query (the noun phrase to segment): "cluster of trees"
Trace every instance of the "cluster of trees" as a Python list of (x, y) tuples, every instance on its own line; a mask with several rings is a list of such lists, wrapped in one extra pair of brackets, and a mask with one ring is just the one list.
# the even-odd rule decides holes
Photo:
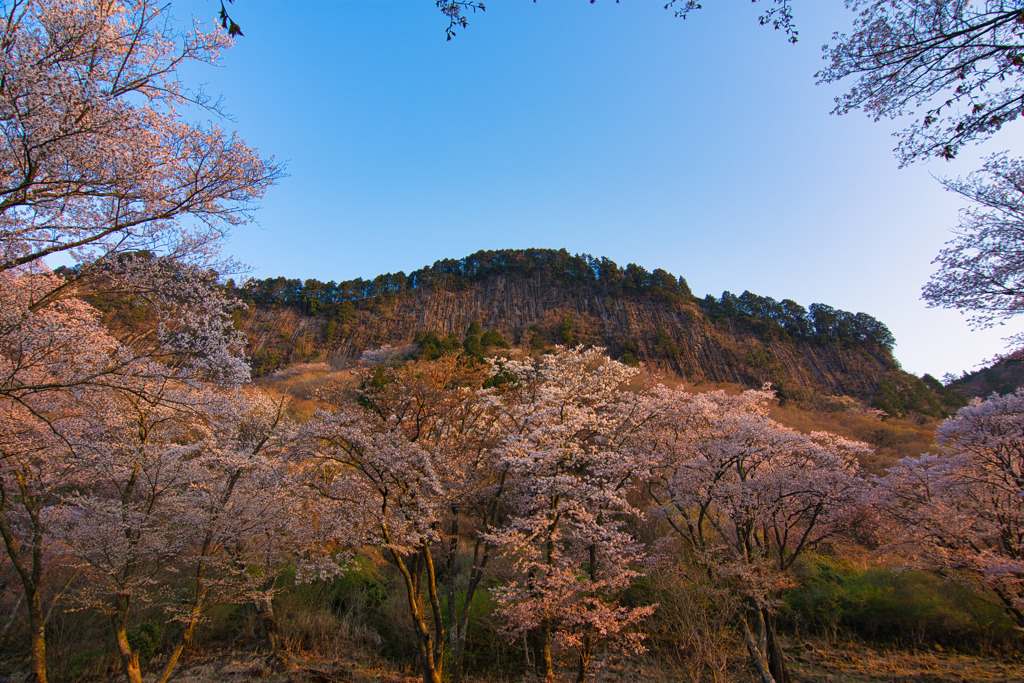
[[(645, 481), (656, 502), (645, 513), (667, 519), (690, 553), (745, 601), (743, 628), (755, 628), (753, 661), (782, 671), (781, 654), (755, 644), (774, 641), (771, 608), (782, 584), (767, 568), (782, 563), (842, 527), (837, 518), (854, 509), (851, 493), (862, 488), (850, 445), (823, 436), (802, 437), (767, 418), (768, 392), (694, 396), (661, 388), (629, 387), (640, 371), (606, 359), (598, 350), (562, 352), (493, 367), (504, 376), (500, 391), (481, 389), (485, 374), (452, 358), (368, 375), (358, 398), (342, 399), (297, 429), (282, 427), (280, 407), (253, 395), (246, 402), (175, 385), (141, 399), (120, 401), (89, 420), (65, 406), (67, 421), (50, 425), (68, 445), (58, 448), (31, 429), (32, 418), (4, 445), (8, 464), (20, 463), (21, 504), (4, 508), (4, 531), (20, 560), (31, 545), (37, 585), (66, 567), (78, 570), (74, 606), (109, 613), (128, 680), (142, 680), (138, 654), (126, 635), (130, 612), (142, 605), (159, 605), (182, 622), (181, 638), (160, 676), (165, 681), (206, 608), (220, 602), (257, 602), (272, 643), (274, 582), (288, 564), (299, 564), (319, 578), (341, 570), (336, 555), (370, 547), (392, 563), (403, 579), (424, 681), (441, 681), (443, 662), (449, 661), (458, 679), (474, 592), (489, 586), (508, 637), (530, 641), (539, 677), (552, 678), (555, 653), (573, 651), (580, 681), (599, 645), (642, 650), (641, 622), (655, 607), (620, 602), (652, 551), (637, 538), (642, 511), (634, 502)], [(683, 518), (696, 510), (720, 526), (704, 531), (698, 547)], [(191, 577), (181, 595), (168, 595), (174, 573)], [(708, 494), (707, 480), (719, 483), (695, 508), (687, 496)], [(45, 650), (36, 651), (36, 671), (45, 676)], [(779, 525), (796, 546), (778, 546)], [(736, 501), (764, 498), (739, 513)], [(48, 477), (31, 489), (31, 472)], [(503, 570), (487, 581), (487, 570), (498, 563)], [(34, 533), (31, 544), (17, 535), (20, 529)], [(773, 535), (760, 533), (775, 518)]]
[(329, 317), (339, 317), (346, 321), (355, 311), (355, 303), (396, 294), (407, 291), (409, 287), (409, 278), (403, 273), (379, 275), (372, 280), (358, 278), (337, 283), (333, 281), (324, 283), (312, 278), (307, 280), (279, 277), (260, 280), (248, 279), (237, 289), (230, 280), (225, 288), (234, 295), (261, 306), (274, 307), (290, 307), (311, 315), (325, 315)]
[(807, 309), (791, 300), (785, 299), (780, 302), (770, 297), (764, 297), (746, 291), (738, 297), (727, 290), (717, 299), (710, 295), (700, 302), (701, 308), (710, 319), (716, 322), (726, 320), (767, 336), (786, 336), (826, 343), (838, 342), (852, 344), (867, 343), (878, 344), (891, 351), (895, 343), (895, 338), (884, 324), (866, 313), (851, 313), (820, 303), (813, 304)]
[(406, 275), (402, 272), (383, 274), (369, 280), (358, 278), (337, 283), (284, 278), (250, 279), (237, 288), (230, 282), (227, 290), (243, 299), (264, 306), (289, 306), (309, 314), (333, 316), (344, 312), (342, 308), (348, 302), (350, 311), (354, 311), (352, 304), (368, 299), (390, 296), (423, 287), (457, 291), (467, 289), (471, 284), (496, 276), (539, 276), (560, 286), (569, 288), (598, 287), (602, 292), (619, 295), (628, 292), (653, 295), (671, 299), (692, 300), (692, 294), (684, 278), (675, 276), (661, 269), (651, 272), (633, 263), (623, 268), (605, 257), (597, 259), (587, 254), (570, 255), (566, 250), (526, 249), (514, 250), (480, 251), (461, 259), (445, 259)]
[(106, 388), (49, 397), (47, 420), (7, 401), (0, 473), (0, 531), (32, 618), (30, 636), (36, 676), (46, 680), (45, 616), (54, 609), (88, 609), (108, 616), (127, 678), (139, 682), (144, 667), (128, 634), (134, 612), (162, 610), (179, 624), (159, 680), (165, 680), (213, 605), (246, 604), (261, 617), (267, 648), (279, 647), (273, 603), (282, 575), (295, 567), (306, 580), (326, 579), (345, 571), (353, 554), (390, 564), (400, 579), (424, 683), (461, 678), (473, 607), (488, 597), (506, 639), (526, 642), (539, 679), (551, 680), (559, 661), (571, 661), (581, 682), (598, 652), (644, 650), (644, 624), (658, 605), (628, 595), (638, 580), (657, 566), (683, 568), (720, 600), (761, 681), (789, 681), (776, 618), (797, 563), (820, 544), (851, 531), (893, 545), (910, 544), (923, 565), (982, 583), (1024, 627), (1024, 573), (1016, 530), (1024, 521), (1020, 470), (1024, 448), (1024, 394), (974, 402), (938, 429), (939, 454), (904, 460), (880, 481), (864, 476), (857, 463), (868, 447), (827, 433), (803, 434), (776, 423), (768, 414), (774, 395), (766, 390), (693, 394), (655, 384), (639, 370), (606, 358), (600, 349), (558, 349), (553, 353), (477, 365), (453, 355), (394, 368), (368, 367), (357, 393), (325, 388), (320, 398), (330, 405), (299, 426), (282, 419), (282, 406), (253, 390), (225, 391), (212, 384), (148, 378), (129, 391)]
[(624, 269), (606, 257), (596, 258), (588, 254), (569, 254), (566, 250), (536, 249), (514, 250), (480, 251), (461, 259), (445, 259), (413, 272), (409, 277), (415, 286), (425, 286), (458, 290), (495, 275), (530, 276), (539, 275), (545, 279), (561, 286), (571, 288), (597, 286), (603, 292), (620, 295), (625, 292), (646, 293), (690, 299), (692, 294), (684, 278), (675, 276), (661, 269), (649, 272), (641, 266), (629, 263)]
[[(696, 302), (707, 317), (714, 322), (726, 322), (768, 337), (786, 337), (823, 343), (876, 344), (892, 350), (896, 340), (884, 324), (866, 313), (849, 313), (824, 304), (812, 304), (808, 309), (787, 298), (781, 302), (745, 291), (740, 297), (725, 291), (719, 299), (709, 295), (704, 300), (696, 300), (682, 277), (677, 278), (661, 269), (650, 272), (634, 263), (622, 268), (607, 258), (596, 259), (586, 254), (571, 255), (564, 250), (527, 249), (518, 250), (481, 251), (461, 259), (446, 259), (412, 273), (383, 274), (371, 280), (356, 279), (339, 283), (284, 278), (250, 279), (237, 289), (230, 282), (227, 291), (257, 305), (270, 307), (289, 306), (310, 314), (328, 317), (329, 338), (339, 325), (351, 322), (357, 309), (379, 297), (391, 296), (420, 287), (460, 290), (494, 276), (532, 277), (537, 275), (563, 287), (591, 287), (608, 295), (620, 296), (628, 292), (675, 301)], [(426, 338), (415, 340), (421, 348), (428, 344), (427, 357), (435, 357), (459, 345), (459, 339)], [(559, 329), (558, 342), (572, 346), (571, 317)]]
[[(186, 120), (189, 109), (216, 114), (215, 102), (187, 89), (177, 77), (178, 68), (193, 62), (212, 63), (230, 40), (217, 30), (180, 29), (149, 1), (73, 2), (26, 0), (2, 4), (0, 29), (0, 321), (0, 532), (5, 550), (0, 568), (5, 583), (18, 582), (29, 626), (33, 678), (46, 682), (46, 620), (50, 610), (54, 532), (68, 540), (60, 554), (62, 566), (89, 578), (74, 594), (78, 604), (110, 615), (129, 677), (137, 681), (137, 669), (122, 629), (141, 592), (155, 585), (160, 558), (176, 557), (194, 575), (193, 594), (179, 603), (183, 642), (189, 639), (205, 600), (217, 590), (202, 578), (210, 567), (212, 548), (220, 548), (224, 509), (245, 487), (237, 483), (258, 458), (257, 407), (222, 393), (248, 380), (248, 368), (229, 317), (236, 304), (213, 286), (211, 271), (221, 265), (216, 248), (226, 229), (246, 222), (252, 205), (281, 172), (276, 165), (218, 126)], [(119, 301), (151, 324), (120, 337), (84, 299), (100, 296)], [(178, 520), (177, 535), (151, 535), (152, 514)], [(57, 276), (46, 266), (46, 257), (60, 257), (75, 264)]]
[(444, 336), (433, 331), (419, 332), (413, 337), (416, 348), (415, 358), (423, 360), (435, 360), (449, 354), (456, 353), (464, 353), (470, 358), (482, 360), (486, 354), (494, 349), (507, 349), (511, 346), (504, 338), (499, 331), (492, 329), (484, 330), (478, 321), (474, 321), (468, 327), (462, 340), (454, 333)]

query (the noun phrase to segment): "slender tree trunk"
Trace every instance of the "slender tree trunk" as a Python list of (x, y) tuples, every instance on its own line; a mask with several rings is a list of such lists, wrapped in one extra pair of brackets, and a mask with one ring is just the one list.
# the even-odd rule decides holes
[(453, 629), (456, 633), (452, 655), (452, 683), (461, 683), (463, 662), (465, 655), (465, 646), (471, 609), (475, 593), (480, 583), (490, 556), (490, 545), (483, 541), (478, 539), (474, 552), (473, 562), (462, 608), (459, 614), (457, 622), (453, 625)]
[[(544, 681), (554, 680), (553, 665), (551, 651), (551, 625), (549, 620), (545, 618), (540, 623), (535, 634), (535, 665), (537, 678)], [(544, 547), (544, 554), (545, 564), (550, 567), (554, 566), (554, 555), (555, 547), (553, 536), (558, 524), (558, 517), (557, 514), (549, 526)], [(558, 502), (557, 497), (551, 501), (550, 507), (552, 511), (556, 511)]]
[(2, 628), (0, 628), (0, 639), (2, 639), (4, 635), (10, 628), (14, 622), (21, 604), (24, 598), (24, 594), (19, 594), (17, 599), (6, 622)]
[(424, 617), (420, 602), (420, 588), (421, 570), (415, 566), (411, 569), (398, 553), (391, 550), (393, 562), (402, 575), (405, 583), (407, 599), (417, 639), (417, 646), (420, 660), (423, 683), (441, 683), (441, 677), (439, 669), (435, 662), (434, 651), (429, 628)]
[(141, 670), (138, 653), (132, 649), (127, 636), (127, 619), (130, 609), (129, 596), (119, 595), (116, 602), (116, 610), (112, 616), (112, 621), (117, 645), (127, 679), (131, 683), (142, 683)]
[(39, 683), (47, 683), (46, 651), (45, 638), (45, 623), (40, 595), (38, 590), (34, 590), (28, 597), (28, 607), (30, 627), (30, 642), (32, 658), (32, 676), (29, 680)]
[(451, 654), (451, 665), (450, 674), (452, 683), (460, 683), (462, 675), (462, 658), (464, 634), (460, 633), (460, 625), (458, 617), (456, 576), (459, 530), (458, 517), (459, 511), (457, 506), (450, 509), (451, 520), (445, 569), (446, 583), (448, 630), (449, 645)]
[(745, 642), (761, 683), (778, 683), (772, 675), (765, 655), (766, 643), (766, 632), (761, 612), (759, 610), (754, 613), (758, 624), (759, 637), (755, 638), (748, 621), (744, 616), (740, 618)]
[(792, 683), (789, 674), (777, 633), (775, 616), (766, 610), (762, 610), (762, 617), (765, 623), (766, 637), (766, 653), (770, 672), (777, 683)]
[(194, 607), (186, 627), (182, 635), (170, 656), (156, 683), (167, 683), (173, 673), (180, 658), (185, 648), (192, 645), (195, 629), (198, 623), (201, 610), (199, 607)]
[(40, 515), (41, 502), (30, 494), (22, 478), (19, 475), (20, 492), (32, 526), (31, 566), (23, 553), (23, 544), (14, 531), (6, 514), (8, 499), (7, 489), (0, 478), (0, 535), (3, 539), (6, 550), (21, 581), (29, 615), (30, 637), (30, 647), (32, 659), (32, 671), (29, 680), (38, 683), (47, 683), (45, 632), (46, 619), (42, 606), (40, 586), (43, 569), (42, 563), (43, 527)]
[[(206, 562), (201, 559), (197, 567), (195, 576), (196, 586), (190, 611), (186, 626), (156, 683), (167, 683), (171, 676), (185, 648), (192, 645), (195, 629), (201, 618), (207, 595), (207, 587), (205, 579)], [(206, 548), (204, 545), (204, 557)]]
[[(582, 646), (579, 651), (579, 663), (577, 677), (577, 683), (584, 683), (592, 653), (593, 641), (591, 634), (587, 633), (584, 637)], [(591, 544), (588, 549), (589, 559), (589, 577), (591, 582), (596, 584), (597, 578), (597, 548), (596, 544)], [(603, 520), (603, 512), (598, 518), (599, 525)]]
[[(454, 562), (458, 539), (457, 508), (453, 512), (452, 536), (453, 540), (451, 555), (452, 562), (449, 577), (449, 607), (452, 650), (451, 663), (452, 667), (451, 676), (452, 683), (461, 683), (466, 641), (468, 634), (468, 625), (475, 592), (479, 586), (490, 558), (491, 545), (478, 536), (474, 544), (473, 556), (469, 574), (469, 579), (461, 610), (456, 621), (455, 612), (455, 592)], [(507, 472), (507, 468), (500, 477), (496, 491), (482, 518), (478, 531), (489, 530), (498, 510), (498, 503), (503, 494)]]
[(437, 589), (437, 580), (431, 552), (429, 547), (423, 547), (422, 552), (424, 565), (427, 571), (427, 589), (434, 624), (433, 647), (433, 658), (440, 668), (443, 661), (445, 640), (444, 633), (444, 622)]

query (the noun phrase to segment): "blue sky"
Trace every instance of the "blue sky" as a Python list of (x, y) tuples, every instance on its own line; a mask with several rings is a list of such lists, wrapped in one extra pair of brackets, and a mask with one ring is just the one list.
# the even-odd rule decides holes
[[(966, 174), (986, 151), (1015, 147), (1022, 133), (1012, 125), (984, 147), (966, 149), (958, 160), (899, 169), (892, 153), (899, 122), (873, 122), (863, 115), (829, 116), (840, 87), (814, 85), (823, 43), (850, 18), (838, 0), (794, 1), (801, 41), (791, 46), (781, 34), (757, 25), (758, 6), (744, 0), (714, 0), (683, 22), (654, 2), (597, 0), (491, 0), (450, 43), (444, 40), (445, 21), (430, 0), (243, 0), (230, 8), (245, 32), (216, 69), (188, 69), (185, 78), (223, 95), (230, 125), (263, 153), (287, 162), (288, 176), (269, 192), (257, 214), (259, 225), (236, 229), (226, 251), (250, 265), (254, 277), (278, 276), (339, 280), (417, 268), (441, 258), (458, 258), (481, 249), (551, 247), (683, 274), (696, 295), (751, 292), (869, 313), (886, 323), (897, 337), (896, 356), (908, 371), (937, 375), (971, 368), (1004, 349), (1000, 338), (1023, 326), (971, 332), (957, 312), (927, 309), (918, 296), (962, 203), (931, 176)], [(212, 18), (219, 6), (214, 0), (188, 0), (171, 8)]]

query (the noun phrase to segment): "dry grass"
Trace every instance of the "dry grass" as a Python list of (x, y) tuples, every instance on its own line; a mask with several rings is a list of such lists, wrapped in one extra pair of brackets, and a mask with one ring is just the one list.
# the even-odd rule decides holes
[(255, 380), (256, 384), (273, 395), (288, 397), (288, 416), (298, 422), (304, 422), (312, 416), (316, 409), (329, 407), (330, 402), (324, 399), (340, 398), (354, 392), (358, 384), (358, 380), (350, 370), (338, 370), (325, 363), (308, 363), (292, 365), (277, 371), (266, 377)]
[[(790, 644), (787, 654), (792, 677), (798, 683), (1024, 683), (1024, 662), (1019, 655), (998, 659), (932, 650), (909, 651), (876, 649), (857, 643), (830, 645), (811, 640)], [(421, 680), (412, 669), (399, 670), (376, 657), (338, 657), (330, 660), (303, 652), (273, 655), (269, 658), (248, 653), (225, 652), (214, 656), (194, 657), (185, 662), (175, 680), (184, 683), (371, 683), (414, 683)], [(678, 681), (712, 681), (711, 677), (696, 677), (683, 665), (672, 666), (650, 657), (631, 658), (612, 656), (595, 661), (595, 667), (588, 679), (596, 683), (619, 681), (626, 683), (666, 683)], [(753, 672), (746, 667), (744, 658), (737, 651), (736, 664), (717, 679), (717, 683), (744, 683), (754, 679)], [(470, 683), (484, 683), (534, 681), (532, 674), (514, 677), (468, 677)], [(558, 671), (562, 680), (571, 681), (576, 673), (567, 667)]]
[(880, 475), (900, 459), (909, 456), (917, 456), (934, 448), (934, 431), (940, 421), (934, 418), (914, 417), (878, 419), (857, 406), (853, 406), (838, 410), (817, 410), (795, 406), (774, 406), (771, 415), (780, 423), (805, 433), (816, 431), (827, 431), (868, 443), (876, 449), (873, 455), (863, 457), (861, 464), (868, 472)]
[(797, 654), (791, 654), (793, 678), (803, 683), (1021, 683), (1024, 679), (1024, 662), (1019, 653), (1002, 658), (980, 657), (942, 651), (938, 646), (933, 650), (902, 651), (896, 650), (876, 650), (861, 644), (851, 643), (827, 646), (805, 641), (799, 648)]
[(406, 674), (393, 672), (377, 661), (327, 661), (302, 654), (284, 653), (261, 658), (247, 653), (228, 653), (220, 657), (191, 660), (173, 679), (179, 683), (349, 683), (405, 683), (419, 680)]

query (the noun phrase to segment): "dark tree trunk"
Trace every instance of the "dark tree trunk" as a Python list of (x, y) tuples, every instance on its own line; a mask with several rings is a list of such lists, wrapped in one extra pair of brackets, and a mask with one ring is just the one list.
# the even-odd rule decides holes
[(770, 672), (777, 683), (792, 683), (784, 657), (777, 633), (775, 616), (766, 610), (762, 610), (766, 633), (766, 653)]
[(265, 647), (268, 654), (272, 654), (281, 649), (281, 642), (280, 633), (273, 608), (273, 597), (264, 597), (255, 601), (255, 608), (263, 634)]
[(32, 673), (29, 680), (39, 683), (47, 683), (45, 633), (45, 626), (40, 597), (37, 591), (29, 596), (28, 605), (31, 636), (30, 640), (32, 659)]
[(537, 678), (542, 681), (549, 681), (554, 680), (553, 663), (551, 651), (551, 634), (550, 625), (547, 620), (543, 620), (534, 634), (534, 656), (535, 670)]
[(579, 657), (576, 683), (584, 683), (588, 669), (592, 653), (592, 638), (589, 634), (584, 637), (584, 642), (582, 647), (579, 652)]

